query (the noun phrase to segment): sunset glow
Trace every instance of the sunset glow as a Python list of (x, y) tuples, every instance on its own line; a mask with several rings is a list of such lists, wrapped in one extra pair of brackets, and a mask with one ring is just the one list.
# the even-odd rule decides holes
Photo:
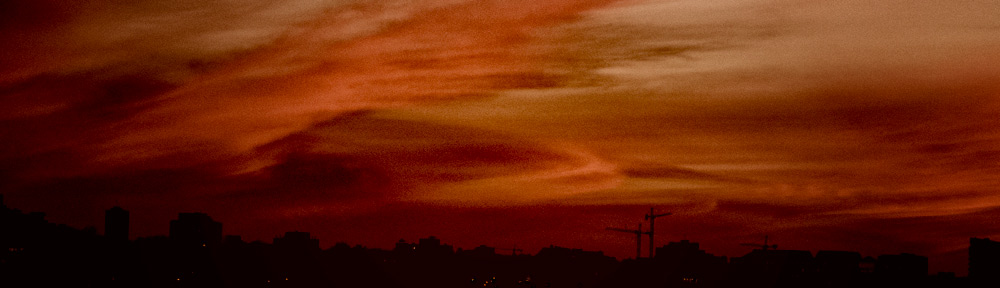
[(177, 211), (203, 211), (224, 224), (224, 233), (265, 240), (291, 229), (311, 231), (326, 247), (340, 241), (377, 247), (433, 235), (462, 248), (483, 244), (532, 250), (552, 244), (603, 251), (619, 258), (635, 253), (627, 237), (603, 231), (606, 226), (632, 227), (651, 206), (675, 214), (657, 221), (657, 241), (696, 240), (709, 252), (734, 256), (749, 250), (737, 244), (769, 237), (786, 249), (850, 249), (866, 255), (909, 252), (930, 256), (931, 271), (965, 272), (968, 237), (1000, 237), (1000, 10), (1000, 1), (865, 1), (723, 0), (629, 1), (403, 1), (228, 1), (103, 1), (16, 1), (0, 4), (0, 134), (0, 190), (9, 205), (47, 213), (50, 220), (79, 227), (100, 225), (104, 209), (117, 205), (133, 211), (134, 237), (162, 234)]

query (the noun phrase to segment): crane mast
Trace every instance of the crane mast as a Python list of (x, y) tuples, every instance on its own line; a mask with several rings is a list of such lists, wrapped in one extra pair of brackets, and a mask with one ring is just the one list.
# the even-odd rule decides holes
[(639, 259), (641, 257), (642, 235), (647, 233), (642, 231), (642, 224), (641, 221), (638, 225), (638, 229), (634, 230), (619, 228), (609, 227), (605, 229), (607, 230), (620, 232), (631, 233), (636, 235), (636, 259)]
[(512, 247), (514, 248), (496, 248), (496, 250), (512, 251), (510, 252), (512, 252), (511, 256), (517, 256), (519, 252), (523, 252), (523, 250), (518, 248), (517, 247), (517, 246)]
[(655, 245), (654, 238), (655, 220), (656, 218), (666, 216), (672, 215), (672, 213), (668, 213), (658, 214), (655, 213), (655, 208), (651, 207), (649, 214), (645, 215), (644, 219), (650, 221), (650, 227), (648, 232), (649, 240), (649, 258), (654, 258)]
[(769, 249), (776, 249), (778, 245), (774, 244), (768, 245), (768, 237), (769, 236), (765, 235), (763, 244), (753, 243), (740, 243), (741, 246), (745, 246), (761, 248), (761, 250), (766, 251)]

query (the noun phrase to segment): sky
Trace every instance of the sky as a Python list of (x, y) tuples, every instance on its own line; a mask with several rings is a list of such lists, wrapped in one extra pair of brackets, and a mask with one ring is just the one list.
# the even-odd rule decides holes
[(44, 211), (51, 222), (102, 229), (104, 209), (117, 205), (131, 211), (133, 237), (163, 235), (178, 212), (205, 212), (224, 224), (224, 233), (267, 242), (288, 230), (309, 231), (327, 247), (341, 241), (380, 248), (433, 235), (464, 249), (484, 245), (533, 251), (549, 245), (599, 250), (620, 258), (634, 257), (633, 235), (605, 231), (606, 227), (634, 228), (651, 207), (675, 214), (657, 220), (657, 245), (688, 238), (712, 253), (738, 257), (751, 249), (738, 244), (769, 239), (783, 249), (859, 251), (870, 256), (908, 252), (929, 256), (931, 271), (966, 273), (968, 237), (1000, 237), (1000, 53), (1000, 2), (981, 0), (832, 1), (780, 0), (570, 1), (528, 0), (357, 1), (343, 0), (19, 1), (0, 1), (0, 177), (0, 189), (8, 206), (28, 211)]

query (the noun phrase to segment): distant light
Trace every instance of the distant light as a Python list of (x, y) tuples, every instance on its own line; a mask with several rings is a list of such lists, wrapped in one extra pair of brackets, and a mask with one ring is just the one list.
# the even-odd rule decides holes
[(181, 279), (180, 278), (176, 278), (176, 281), (180, 281)]

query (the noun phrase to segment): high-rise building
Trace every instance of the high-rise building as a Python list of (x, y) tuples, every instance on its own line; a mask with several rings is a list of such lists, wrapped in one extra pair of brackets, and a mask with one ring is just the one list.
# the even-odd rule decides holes
[(222, 224), (213, 220), (206, 213), (179, 213), (178, 219), (170, 221), (170, 227), (169, 238), (178, 243), (186, 245), (209, 247), (219, 245), (222, 239)]
[(841, 251), (819, 250), (814, 259), (814, 277), (817, 282), (817, 286), (828, 287), (855, 287), (860, 285), (859, 280), (862, 276), (862, 264), (863, 258), (859, 252), (849, 251)]
[(435, 257), (446, 255), (454, 253), (453, 245), (441, 244), (441, 240), (433, 236), (426, 238), (420, 238), (416, 247), (416, 253), (419, 255)]
[(993, 241), (988, 238), (981, 239), (977, 238), (970, 238), (968, 276), (971, 281), (978, 284), (1000, 284), (1000, 242)]
[(130, 224), (129, 212), (121, 207), (115, 206), (105, 211), (105, 229), (104, 234), (106, 238), (112, 241), (127, 241), (129, 238), (129, 222)]
[(883, 255), (879, 256), (875, 265), (875, 273), (881, 277), (915, 279), (922, 279), (928, 276), (928, 258), (924, 256), (916, 255), (908, 253), (903, 253), (898, 255)]
[(311, 253), (320, 251), (319, 240), (311, 238), (310, 233), (306, 232), (293, 231), (291, 232), (286, 232), (283, 237), (278, 237), (273, 239), (273, 244), (276, 248), (286, 252), (303, 253)]
[(660, 266), (666, 268), (661, 273), (664, 278), (673, 286), (688, 287), (700, 283), (711, 286), (709, 283), (720, 280), (728, 262), (726, 257), (722, 256), (716, 256), (700, 249), (700, 244), (686, 240), (682, 240), (678, 242), (670, 242), (666, 245), (655, 249), (656, 251), (654, 259)]
[(849, 251), (840, 251), (820, 250), (816, 255), (814, 259), (816, 272), (824, 277), (833, 278), (846, 278), (855, 277), (861, 273), (861, 263), (863, 258), (859, 252)]
[(225, 235), (223, 239), (223, 245), (236, 246), (243, 245), (247, 243), (243, 240), (241, 236), (237, 235)]
[(471, 250), (464, 251), (464, 254), (474, 257), (483, 258), (491, 257), (496, 256), (496, 247), (490, 247), (485, 245), (481, 245)]

